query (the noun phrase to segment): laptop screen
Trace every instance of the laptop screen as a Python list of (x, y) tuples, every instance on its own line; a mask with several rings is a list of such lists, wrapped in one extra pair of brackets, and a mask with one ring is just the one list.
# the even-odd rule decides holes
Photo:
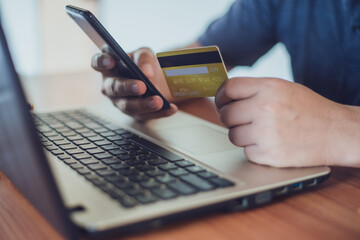
[(14, 68), (1, 24), (0, 22), (0, 169), (12, 182), (16, 187), (55, 228), (64, 236), (69, 239), (74, 238), (73, 226), (70, 222), (67, 211), (64, 206), (57, 189), (46, 158), (41, 147), (34, 124), (30, 113), (17, 75)]

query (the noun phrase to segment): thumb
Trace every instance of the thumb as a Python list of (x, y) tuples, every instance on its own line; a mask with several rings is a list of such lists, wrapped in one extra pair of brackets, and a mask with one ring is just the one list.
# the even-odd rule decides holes
[(141, 48), (137, 50), (133, 53), (133, 55), (134, 61), (145, 75), (149, 78), (153, 77), (155, 74), (155, 70), (157, 62), (157, 58), (149, 48)]

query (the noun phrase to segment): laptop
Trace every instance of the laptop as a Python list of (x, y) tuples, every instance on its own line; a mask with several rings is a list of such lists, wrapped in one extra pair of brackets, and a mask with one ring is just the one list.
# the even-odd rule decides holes
[(327, 179), (330, 172), (329, 167), (290, 168), (282, 169), (254, 164), (247, 160), (242, 149), (234, 146), (228, 141), (226, 129), (180, 111), (171, 117), (140, 123), (123, 114), (109, 103), (91, 106), (81, 109), (44, 113), (31, 113), (11, 58), (2, 27), (0, 27), (0, 170), (4, 172), (17, 188), (54, 227), (58, 232), (68, 239), (75, 239), (83, 235), (98, 237), (142, 231), (146, 229), (160, 227), (166, 223), (217, 211), (230, 211), (247, 209), (269, 203), (278, 197), (313, 187)]

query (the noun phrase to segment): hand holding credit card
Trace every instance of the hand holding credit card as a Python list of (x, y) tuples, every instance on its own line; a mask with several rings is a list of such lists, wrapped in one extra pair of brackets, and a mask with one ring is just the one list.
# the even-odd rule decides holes
[(180, 98), (203, 97), (215, 96), (217, 90), (224, 81), (228, 78), (221, 55), (217, 46), (210, 46), (208, 47), (202, 47), (196, 48), (162, 52), (156, 54), (171, 93), (174, 98)]

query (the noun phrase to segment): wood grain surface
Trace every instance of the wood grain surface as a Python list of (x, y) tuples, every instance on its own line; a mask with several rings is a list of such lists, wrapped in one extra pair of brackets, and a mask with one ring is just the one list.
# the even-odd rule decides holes
[[(268, 205), (255, 209), (239, 212), (216, 214), (212, 214), (202, 217), (197, 217), (156, 230), (129, 236), (119, 236), (118, 239), (176, 240), (205, 239), (292, 239), (360, 239), (360, 169), (333, 167), (329, 180), (310, 190), (282, 198)], [(25, 239), (63, 239), (32, 206), (14, 187), (4, 174), (0, 172), (0, 240)], [(218, 124), (221, 124), (211, 99), (200, 99), (181, 104), (180, 108), (185, 111)], [(38, 91), (30, 92), (37, 87), (32, 86), (28, 94), (34, 102), (41, 105), (42, 101), (35, 96)], [(86, 76), (70, 83), (82, 85), (82, 91), (87, 92), (85, 85), (88, 78)], [(61, 103), (61, 99), (49, 101), (56, 108)], [(46, 81), (51, 81), (48, 76)]]

